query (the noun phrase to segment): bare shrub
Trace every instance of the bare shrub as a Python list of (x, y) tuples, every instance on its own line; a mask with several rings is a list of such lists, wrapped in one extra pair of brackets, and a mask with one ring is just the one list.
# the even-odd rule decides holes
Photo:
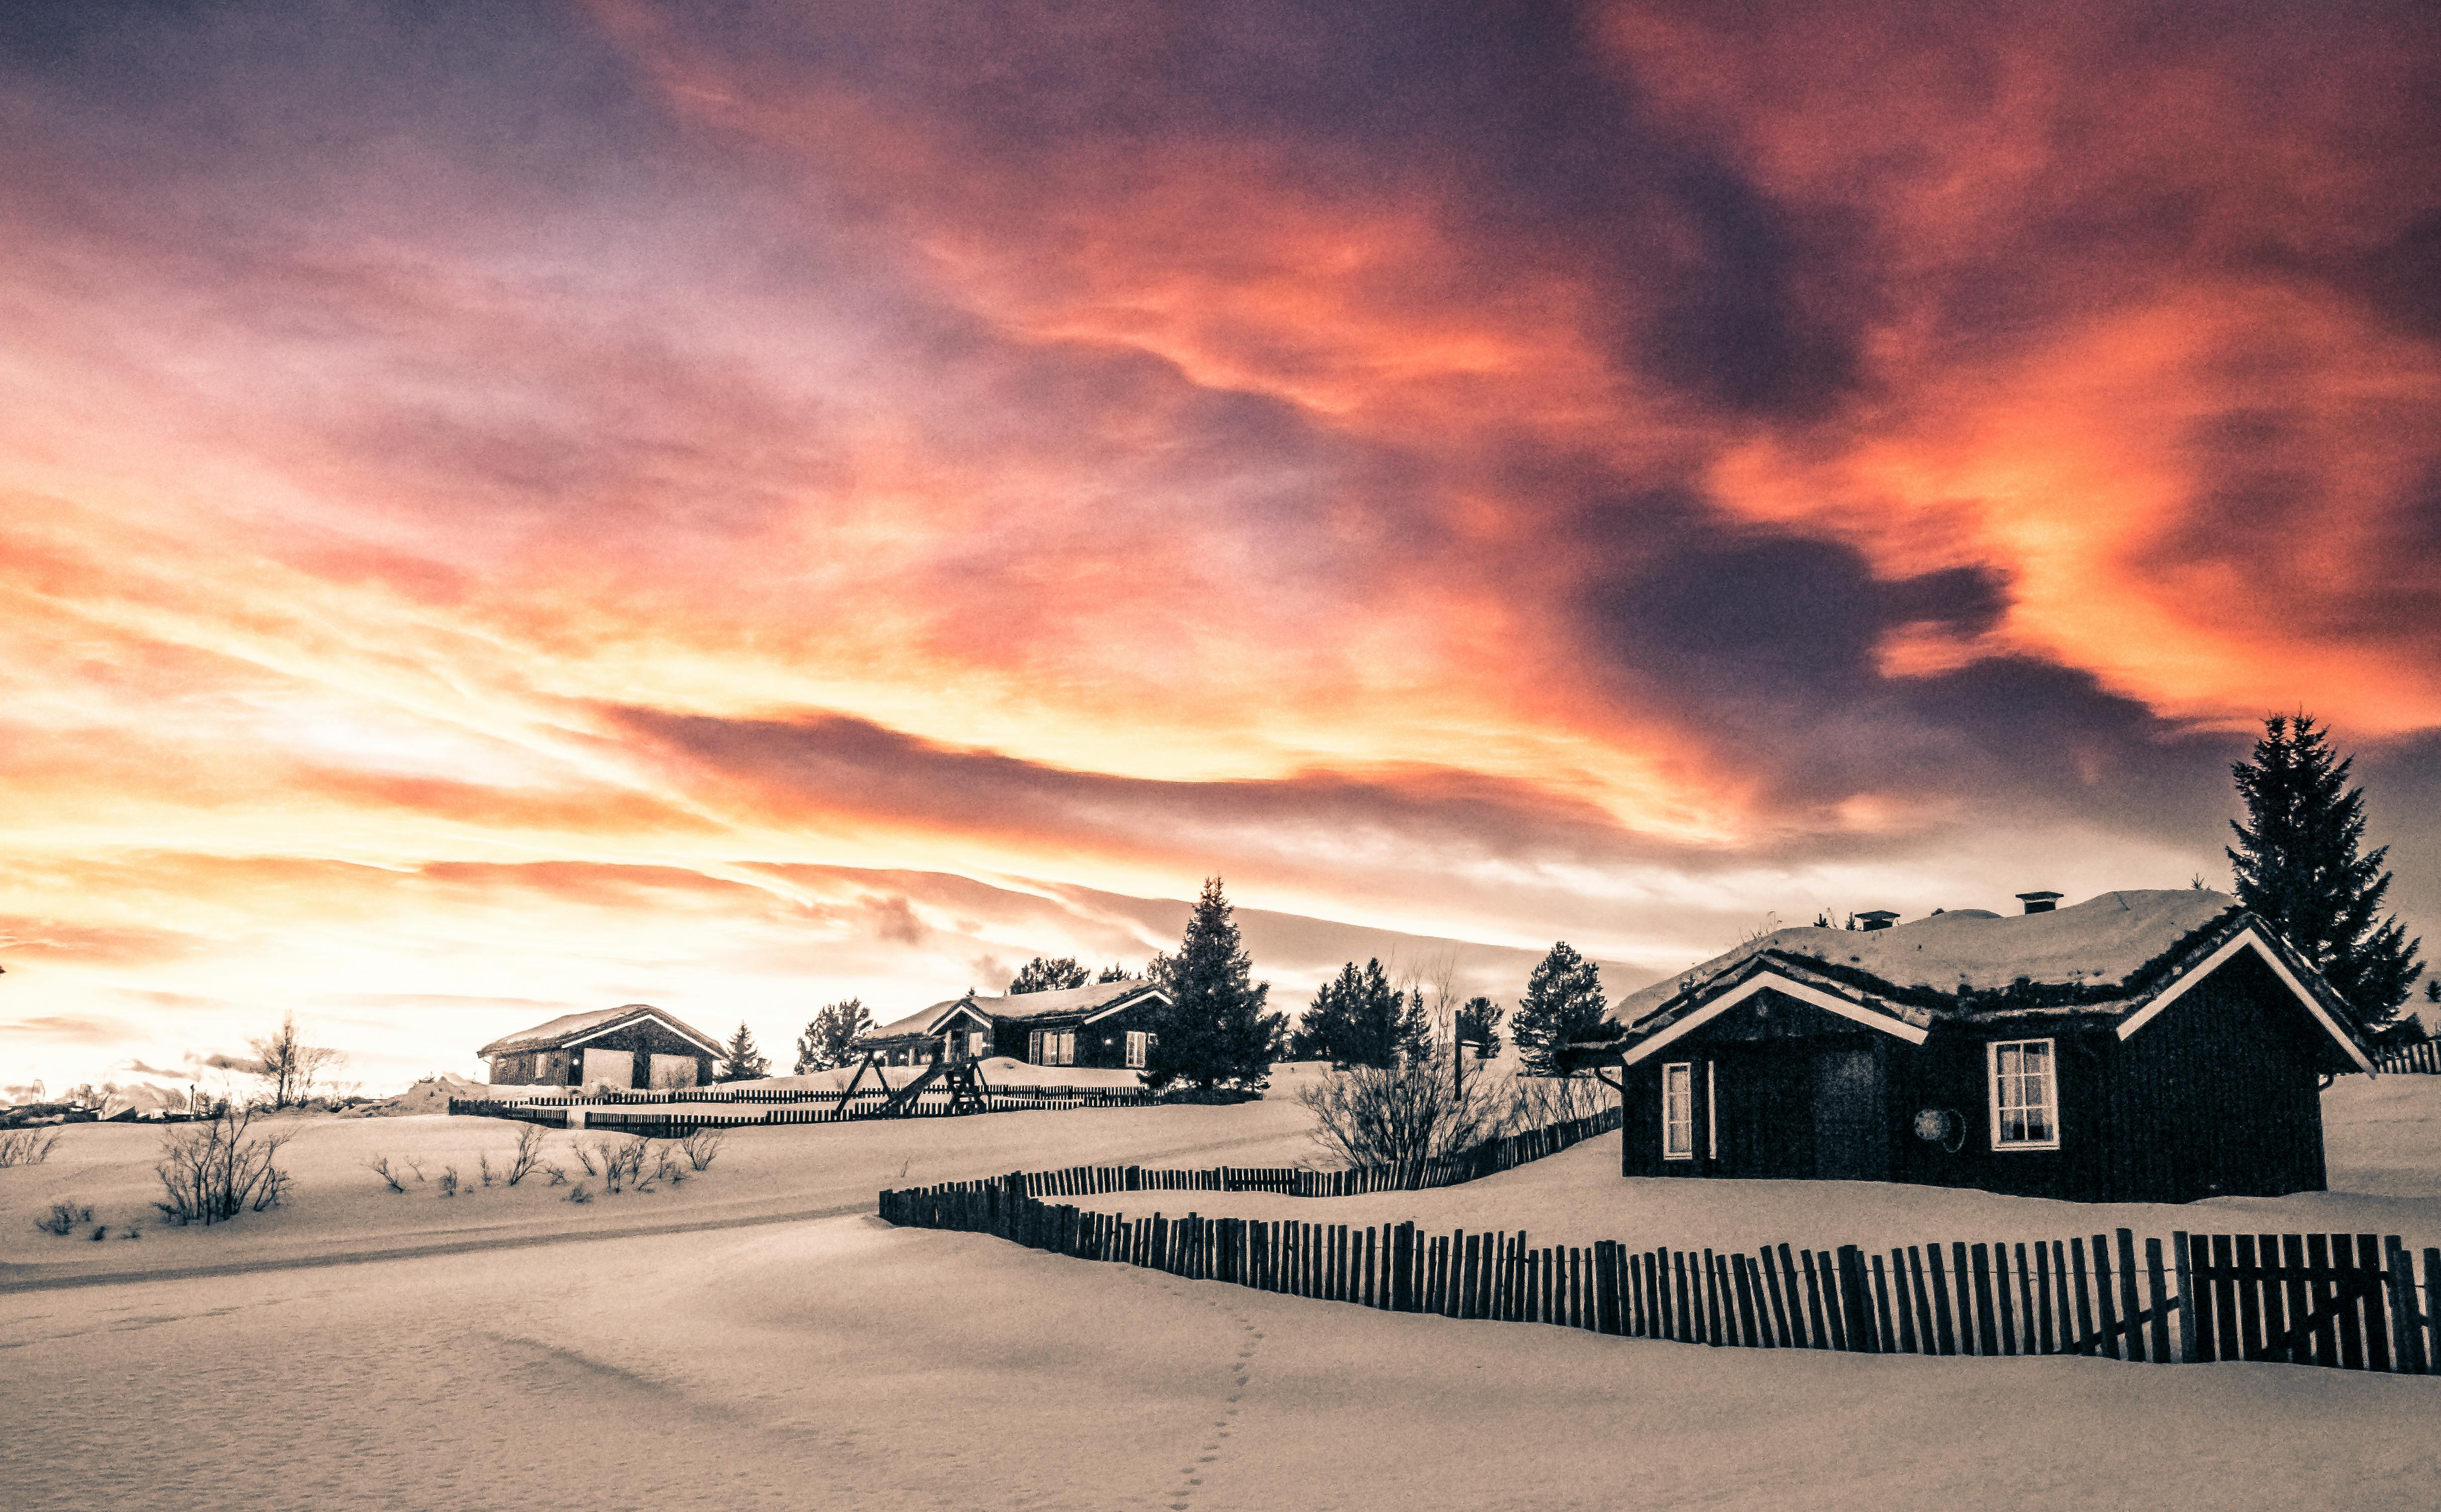
[(596, 1177), (601, 1175), (601, 1168), (594, 1146), (586, 1140), (578, 1139), (571, 1142), (572, 1151), (580, 1166), (588, 1176)]
[(680, 1184), (689, 1177), (682, 1163), (675, 1155), (671, 1147), (665, 1144), (658, 1147), (656, 1151), (656, 1164), (651, 1178), (656, 1180), (666, 1180), (673, 1186)]
[(391, 1192), (403, 1194), (406, 1190), (394, 1172), (388, 1157), (384, 1154), (377, 1154), (364, 1162), (365, 1167), (385, 1181)]
[(1340, 1161), (1352, 1165), (1416, 1165), (1428, 1159), (1449, 1155), (1509, 1130), (1512, 1108), (1480, 1070), (1470, 1075), (1420, 1059), (1393, 1067), (1354, 1066), (1297, 1088), (1297, 1099), (1317, 1120), (1312, 1138)]
[(489, 1161), (487, 1152), (479, 1152), (479, 1178), (480, 1185), (487, 1188), (495, 1184), (496, 1174)]
[(699, 1125), (678, 1142), (694, 1171), (699, 1173), (707, 1170), (719, 1154), (726, 1138), (724, 1131)]
[(59, 1142), (60, 1134), (57, 1129), (27, 1129), (0, 1131), (0, 1168), (36, 1165), (44, 1162)]
[(1617, 1090), (1592, 1074), (1572, 1076), (1518, 1076), (1511, 1081), (1512, 1125), (1518, 1128), (1536, 1127), (1589, 1116), (1617, 1103)]
[(244, 1211), (262, 1212), (281, 1202), (290, 1179), (274, 1163), (278, 1152), (289, 1136), (282, 1134), (248, 1135), (255, 1111), (224, 1104), (208, 1118), (165, 1130), (161, 1160), (154, 1167), (168, 1199), (155, 1204), (170, 1221), (179, 1224), (225, 1222)]
[(421, 1160), (411, 1156), (402, 1158), (403, 1162), (419, 1182), (424, 1182), (426, 1179)]
[(535, 1168), (549, 1178), (548, 1185), (554, 1187), (566, 1185), (568, 1181), (567, 1173), (563, 1167), (553, 1162), (538, 1162)]
[(642, 1190), (648, 1181), (643, 1171), (651, 1142), (642, 1135), (633, 1135), (618, 1142), (602, 1143), (593, 1151), (606, 1193), (616, 1195), (624, 1188)]
[(581, 1182), (570, 1189), (565, 1199), (571, 1203), (582, 1205), (593, 1201), (592, 1195), (586, 1185)]
[(443, 1168), (438, 1183), (440, 1197), (443, 1198), (455, 1197), (460, 1186), (460, 1176), (454, 1164)]
[(58, 1236), (63, 1236), (93, 1218), (93, 1209), (89, 1206), (75, 1206), (65, 1202), (55, 1202), (47, 1215), (34, 1220), (38, 1230)]
[(517, 1145), (503, 1175), (505, 1185), (516, 1187), (526, 1177), (539, 1167), (546, 1136), (545, 1131), (539, 1125), (522, 1124), (519, 1129)]
[(108, 1232), (107, 1225), (97, 1225), (89, 1237), (94, 1242), (100, 1242), (106, 1239)]

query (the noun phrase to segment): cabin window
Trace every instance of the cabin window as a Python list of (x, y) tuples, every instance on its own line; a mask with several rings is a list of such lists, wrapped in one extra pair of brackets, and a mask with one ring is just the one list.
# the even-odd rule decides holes
[(2055, 1061), (2052, 1039), (1995, 1042), (1988, 1047), (1992, 1090), (1992, 1139), (1995, 1149), (2056, 1149), (2059, 1145)]
[(1691, 1160), (1694, 1155), (1694, 1122), (1692, 1101), (1691, 1062), (1664, 1065), (1662, 1086), (1662, 1136), (1663, 1155), (1666, 1160)]
[(1146, 1065), (1148, 1036), (1146, 1032), (1130, 1031), (1126, 1034), (1125, 1063), (1127, 1067), (1141, 1069)]
[(1072, 1032), (1051, 1032), (1034, 1031), (1029, 1035), (1029, 1059), (1038, 1064), (1056, 1066), (1074, 1066), (1076, 1035)]

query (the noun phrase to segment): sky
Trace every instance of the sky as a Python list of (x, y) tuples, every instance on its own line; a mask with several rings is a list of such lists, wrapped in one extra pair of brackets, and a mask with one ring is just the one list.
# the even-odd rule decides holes
[(2267, 711), (2309, 710), (2353, 752), (2402, 916), (2441, 944), (2441, 16), (2430, 5), (1401, 4), (34, 4), (0, 15), (0, 1084), (186, 1076), (291, 1015), (370, 1090), (473, 1063), (479, 1043), (559, 1013), (642, 999), (778, 1053), (820, 1004), (857, 994), (884, 1020), (1005, 976), (1037, 951), (1135, 963), (1170, 942), (1202, 877), (1221, 875), (1282, 1007), (1353, 955), (1438, 961), (1505, 1002), (1555, 939), (1600, 959), (1617, 992), (1818, 910), (2010, 908), (2013, 892), (2226, 884), (2230, 770)]

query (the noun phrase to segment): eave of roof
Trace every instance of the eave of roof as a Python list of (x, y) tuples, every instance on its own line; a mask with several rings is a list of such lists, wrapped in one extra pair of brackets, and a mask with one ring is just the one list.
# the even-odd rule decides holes
[(646, 1017), (656, 1019), (706, 1053), (716, 1055), (724, 1053), (724, 1046), (665, 1011), (648, 1004), (630, 1004), (612, 1009), (566, 1016), (490, 1043), (477, 1052), (478, 1057), (567, 1048), (615, 1031)]
[(2113, 1025), (2125, 1040), (2241, 949), (2253, 948), (2356, 1065), (2370, 1073), (2373, 1060), (2345, 1001), (2261, 919), (2234, 907), (2198, 928), (2188, 931), (2117, 983), (2034, 983), (2022, 979), (2005, 988), (1949, 994), (1921, 986), (1901, 987), (1850, 966), (1798, 953), (1766, 949), (1678, 994), (1614, 1039), (1573, 1048), (1582, 1058), (1602, 1049), (1634, 1065), (1767, 987), (1919, 1044), (1937, 1022), (1976, 1023), (2086, 1017)]

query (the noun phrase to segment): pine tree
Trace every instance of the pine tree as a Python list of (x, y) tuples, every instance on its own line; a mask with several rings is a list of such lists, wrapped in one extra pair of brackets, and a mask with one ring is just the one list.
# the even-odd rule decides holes
[(2233, 765), (2233, 775), (2249, 821), (2231, 821), (2240, 843), (2228, 851), (2239, 902), (2277, 928), (2351, 1005), (2364, 1029), (2377, 1031), (2393, 1022), (2418, 972), (2420, 940), (2408, 938), (2395, 917), (2377, 917), (2392, 878), (2382, 868), (2388, 846), (2360, 855), (2364, 831), (2361, 789), (2346, 785), (2354, 758), (2336, 759), (2310, 715), (2270, 715), (2249, 761)]
[(1009, 983), (1007, 990), (1010, 995), (1073, 988), (1088, 984), (1090, 972), (1073, 957), (1051, 958), (1038, 956), (1028, 963)]
[(1129, 981), (1130, 977), (1122, 963), (1114, 962), (1110, 965), (1103, 968), (1094, 980), (1097, 985)]
[(1182, 1081), (1206, 1090), (1226, 1084), (1257, 1090), (1266, 1084), (1271, 1057), (1285, 1025), (1286, 1015), (1263, 1013), (1269, 984), (1250, 981), (1251, 960), (1243, 949), (1220, 877), (1208, 879), (1190, 915), (1176, 957), (1156, 957), (1160, 980), (1171, 998), (1148, 1057), (1146, 1084), (1156, 1089)]
[(723, 1059), (715, 1069), (714, 1079), (720, 1082), (738, 1081), (760, 1078), (768, 1072), (768, 1061), (759, 1053), (748, 1025), (741, 1021), (739, 1029), (725, 1047)]
[(1507, 1011), (1486, 997), (1478, 996), (1467, 1000), (1457, 1011), (1456, 1017), (1456, 1037), (1461, 1042), (1474, 1045), (1476, 1059), (1496, 1058), (1503, 1045), (1500, 1029)]
[(1607, 1003), (1595, 963), (1585, 959), (1565, 943), (1560, 941), (1534, 969), (1512, 1017), (1512, 1031), (1525, 1070), (1533, 1074), (1557, 1074), (1557, 1055), (1568, 1043), (1601, 1035)]
[(854, 1041), (873, 1028), (873, 1018), (859, 998), (823, 1006), (798, 1040), (795, 1070), (798, 1074), (838, 1067), (852, 1059)]
[(1344, 1060), (1343, 1049), (1353, 1037), (1347, 1007), (1358, 990), (1357, 970), (1351, 962), (1344, 966), (1336, 981), (1327, 981), (1318, 988), (1292, 1040), (1292, 1058), (1299, 1060)]

